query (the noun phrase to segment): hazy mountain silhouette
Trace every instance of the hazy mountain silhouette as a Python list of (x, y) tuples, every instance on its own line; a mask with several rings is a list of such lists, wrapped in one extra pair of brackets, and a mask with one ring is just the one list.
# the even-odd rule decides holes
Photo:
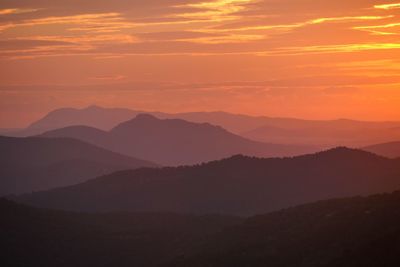
[(56, 187), (69, 185), (82, 182), (88, 179), (120, 170), (142, 167), (154, 167), (157, 165), (150, 162), (133, 158), (106, 150), (78, 140), (63, 138), (24, 138), (0, 137), (0, 195), (21, 193), (48, 189)]
[(235, 114), (219, 111), (214, 112), (192, 112), (172, 114), (164, 113), (148, 113), (160, 118), (167, 118), (172, 119), (177, 118), (185, 120), (192, 122), (201, 123), (208, 123), (220, 126), (229, 131), (238, 134), (249, 131), (262, 126), (266, 124), (271, 118), (263, 116), (252, 116), (241, 114)]
[(47, 207), (70, 210), (97, 211), (111, 211), (115, 210), (134, 211), (162, 211), (185, 212), (202, 214), (210, 213), (236, 214), (241, 215), (261, 213), (307, 202), (330, 198), (390, 191), (394, 188), (400, 188), (400, 161), (383, 158), (367, 152), (342, 148), (338, 148), (325, 152), (292, 158), (276, 159), (262, 159), (238, 156), (197, 166), (155, 169), (141, 169), (129, 171), (123, 171), (94, 179), (78, 185), (21, 196), (18, 200), (41, 207)]
[(292, 119), (272, 119), (263, 126), (241, 134), (253, 140), (266, 141), (277, 143), (290, 144), (309, 144), (329, 146), (345, 145), (346, 146), (356, 147), (365, 146), (377, 143), (400, 139), (400, 131), (394, 126), (398, 126), (400, 122), (366, 122), (342, 119), (329, 121), (312, 121)]
[(162, 119), (182, 119), (193, 122), (200, 123), (208, 123), (221, 126), (229, 131), (236, 133), (242, 133), (262, 126), (272, 119), (267, 117), (259, 116), (258, 117), (239, 114), (233, 114), (225, 112), (193, 112), (172, 114), (172, 113), (142, 111), (120, 108), (105, 108), (93, 105), (82, 109), (70, 108), (62, 108), (52, 111), (40, 119), (34, 122), (25, 129), (4, 130), (10, 134), (15, 134), (21, 136), (34, 135), (42, 133), (46, 131), (72, 126), (80, 125), (92, 127), (104, 130), (109, 130), (119, 124), (132, 118), (141, 113), (147, 113)]
[[(162, 119), (182, 119), (197, 123), (208, 123), (220, 126), (229, 131), (260, 142), (287, 144), (314, 145), (330, 147), (344, 145), (355, 147), (361, 147), (384, 142), (400, 140), (400, 122), (366, 122), (350, 120), (305, 120), (289, 118), (275, 118), (263, 116), (253, 116), (220, 112), (194, 112), (173, 114), (158, 112), (145, 112)], [(119, 124), (130, 119), (143, 112), (138, 110), (105, 108), (95, 106), (91, 106), (83, 109), (65, 108), (52, 111), (41, 119), (33, 123), (25, 130), (8, 131), (4, 134), (12, 136), (28, 136), (37, 135), (47, 131), (72, 126), (80, 125), (92, 127), (107, 131)]]
[(169, 214), (126, 214), (122, 213), (108, 214), (86, 214), (34, 209), (5, 200), (0, 198), (0, 243), (2, 250), (1, 265), (9, 267), (17, 266), (66, 267), (101, 267), (125, 267), (138, 266), (142, 267), (157, 266), (161, 263), (168, 261), (191, 250), (209, 236), (226, 227), (241, 222), (240, 218), (217, 216), (204, 216), (198, 217), (189, 215)]
[(390, 158), (400, 158), (400, 142), (392, 142), (388, 143), (378, 144), (362, 148), (363, 150), (367, 151), (380, 155)]
[(25, 129), (17, 128), (0, 128), (0, 136), (3, 136), (12, 135), (24, 130)]
[(185, 255), (168, 266), (181, 267), (179, 266), (192, 267), (210, 266), (227, 267), (252, 266), (309, 267), (322, 267), (387, 266), (394, 267), (400, 265), (400, 260), (398, 256), (400, 252), (400, 191), (392, 194), (376, 195), (365, 198), (359, 197), (325, 201), (293, 208), (250, 218), (240, 225), (226, 230), (211, 239), (194, 255)]
[(83, 109), (67, 108), (58, 109), (51, 112), (39, 120), (30, 125), (24, 130), (19, 132), (18, 135), (23, 136), (42, 134), (43, 132), (59, 128), (76, 125), (83, 125), (106, 130), (110, 129), (119, 123), (130, 119), (142, 112), (128, 109), (118, 108), (104, 108), (94, 105)]
[(47, 132), (42, 135), (44, 137), (69, 137), (78, 139), (127, 155), (150, 160), (165, 165), (173, 166), (199, 163), (223, 158), (238, 154), (266, 157), (279, 156), (293, 156), (317, 151), (316, 147), (269, 144), (252, 141), (231, 133), (218, 126), (214, 126), (207, 123), (201, 124), (193, 123), (178, 119), (168, 119), (162, 120), (148, 114), (140, 114), (133, 119), (122, 123), (108, 132), (82, 126), (74, 126)]

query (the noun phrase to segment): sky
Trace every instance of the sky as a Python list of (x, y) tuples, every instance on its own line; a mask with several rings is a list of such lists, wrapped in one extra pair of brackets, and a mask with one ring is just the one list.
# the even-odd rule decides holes
[(400, 1), (366, 0), (115, 0), (0, 0), (0, 128), (23, 127), (51, 110), (62, 107), (83, 107), (94, 104), (107, 107), (124, 107), (143, 110), (174, 112), (219, 110), (244, 114), (315, 119), (327, 119), (346, 118), (364, 120), (400, 120)]

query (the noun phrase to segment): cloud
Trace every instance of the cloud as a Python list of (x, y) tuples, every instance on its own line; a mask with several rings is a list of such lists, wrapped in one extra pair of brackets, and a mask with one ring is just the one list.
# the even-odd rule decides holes
[(135, 36), (145, 41), (171, 41), (176, 40), (191, 39), (200, 38), (215, 37), (219, 37), (223, 36), (223, 34), (213, 33), (209, 33), (194, 31), (168, 31), (164, 32), (148, 32), (136, 33)]
[(95, 80), (98, 81), (120, 81), (126, 79), (127, 77), (123, 75), (105, 75), (107, 76), (102, 76), (90, 77), (89, 79)]
[(400, 32), (400, 22), (395, 22), (397, 23), (391, 23), (380, 25), (359, 26), (354, 27), (353, 29), (366, 31), (377, 35), (398, 35)]
[(191, 12), (185, 12), (177, 14), (174, 16), (192, 19), (199, 19), (206, 20), (214, 22), (220, 22), (240, 19), (242, 17), (236, 14), (240, 12), (249, 9), (249, 4), (258, 2), (254, 0), (217, 0), (211, 1), (204, 1), (206, 2), (192, 3), (175, 6), (179, 8), (184, 7), (192, 8), (195, 9)]
[(355, 87), (349, 87), (343, 86), (345, 87), (330, 87), (325, 89), (324, 91), (326, 94), (333, 95), (345, 95), (359, 93), (362, 91), (359, 88)]
[(31, 49), (39, 47), (48, 46), (46, 47), (53, 46), (69, 46), (73, 45), (72, 43), (58, 40), (22, 40), (14, 39), (12, 40), (0, 40), (0, 51), (15, 50), (22, 50)]
[(396, 9), (400, 8), (400, 3), (396, 3), (392, 4), (387, 4), (375, 5), (374, 7), (377, 9), (383, 9), (385, 10)]
[(14, 8), (10, 8), (8, 9), (0, 9), (0, 16), (8, 15), (21, 14), (34, 12), (39, 10), (37, 9), (24, 9)]
[[(187, 1), (181, 0), (163, 1), (159, 0), (139, 1), (118, 0), (110, 2), (105, 0), (93, 1), (78, 0), (74, 1), (24, 0), (15, 1), (5, 0), (0, 6), (5, 14), (0, 26), (1, 36), (8, 39), (23, 39), (73, 42), (74, 49), (49, 49), (45, 46), (40, 49), (29, 50), (25, 56), (34, 57), (69, 55), (92, 55), (97, 58), (102, 57), (116, 57), (138, 55), (194, 55), (252, 55), (271, 56), (339, 52), (356, 52), (362, 50), (376, 50), (397, 49), (396, 43), (386, 41), (385, 43), (372, 42), (356, 44), (352, 41), (339, 44), (321, 44), (321, 40), (327, 39), (323, 31), (330, 28), (340, 36), (356, 36), (355, 31), (364, 31), (375, 34), (385, 32), (381, 28), (395, 28), (399, 23), (383, 23), (379, 25), (362, 25), (369, 21), (385, 21), (396, 18), (393, 14), (375, 14), (369, 9), (377, 4), (371, 0), (361, 2), (350, 0), (345, 10), (343, 5), (323, 0), (323, 4), (308, 0), (300, 0), (295, 2), (266, 0), (195, 0)], [(300, 46), (297, 33), (302, 31), (302, 35), (308, 34), (315, 39), (314, 43)], [(317, 25), (321, 25), (320, 34), (311, 34)], [(9, 53), (1, 57), (22, 58), (15, 54)], [(307, 28), (314, 29), (307, 32), (302, 30)], [(288, 46), (288, 43), (297, 45)]]

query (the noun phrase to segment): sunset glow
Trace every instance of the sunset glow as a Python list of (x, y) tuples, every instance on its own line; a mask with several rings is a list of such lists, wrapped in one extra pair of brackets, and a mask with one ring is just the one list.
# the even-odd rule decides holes
[(373, 6), (378, 9), (383, 9), (387, 10), (392, 9), (400, 8), (400, 3), (397, 3), (393, 4), (389, 4), (377, 5)]
[(7, 1), (0, 2), (0, 128), (22, 127), (53, 109), (61, 107), (82, 107), (94, 104), (109, 107), (123, 107), (171, 112), (224, 110), (229, 112), (271, 116), (317, 119), (348, 118), (366, 120), (400, 120), (400, 3), (380, 0), (314, 1), (231, 0), (113, 1), (49, 1)]

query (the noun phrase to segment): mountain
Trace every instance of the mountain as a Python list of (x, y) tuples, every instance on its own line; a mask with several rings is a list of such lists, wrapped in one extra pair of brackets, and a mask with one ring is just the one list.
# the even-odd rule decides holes
[(5, 135), (11, 134), (11, 135), (15, 133), (23, 130), (24, 129), (16, 128), (0, 128), (0, 136)]
[(197, 123), (208, 123), (221, 126), (231, 132), (238, 133), (249, 131), (262, 126), (267, 123), (271, 118), (260, 116), (257, 117), (253, 116), (238, 114), (233, 114), (225, 112), (203, 112), (171, 113), (142, 111), (120, 108), (105, 108), (94, 105), (82, 109), (70, 108), (61, 108), (50, 112), (40, 119), (34, 122), (24, 129), (12, 129), (3, 131), (10, 135), (25, 136), (37, 135), (46, 131), (78, 125), (93, 127), (103, 130), (109, 130), (119, 124), (132, 118), (141, 113), (147, 113), (161, 119), (181, 119)]
[(132, 169), (142, 167), (154, 167), (158, 165), (146, 161), (133, 158), (112, 152), (77, 140), (64, 138), (24, 138), (0, 137), (0, 195), (13, 194), (42, 190), (79, 183), (91, 178), (124, 169)]
[(157, 169), (142, 169), (118, 172), (87, 181), (77, 185), (20, 196), (15, 200), (41, 207), (82, 211), (148, 211), (155, 212), (166, 211), (202, 214), (212, 213), (223, 214), (248, 215), (258, 214), (308, 202), (324, 199), (357, 195), (365, 195), (393, 190), (393, 188), (400, 188), (400, 161), (381, 157), (364, 151), (342, 148), (338, 148), (320, 153), (292, 158), (280, 158), (261, 159), (242, 156), (235, 156), (227, 159), (189, 167), (173, 167)]
[(298, 144), (321, 145), (326, 147), (330, 147), (340, 145), (354, 147), (360, 147), (382, 142), (386, 142), (400, 139), (400, 128), (396, 127), (400, 125), (400, 122), (366, 122), (342, 119), (329, 121), (312, 121), (292, 119), (271, 119), (264, 126), (242, 133), (241, 135), (250, 139), (263, 142), (268, 140), (269, 142), (287, 144)]
[(117, 266), (121, 267), (136, 266), (146, 267), (157, 266), (191, 250), (209, 236), (227, 227), (242, 222), (241, 218), (218, 216), (197, 216), (167, 213), (147, 214), (112, 213), (108, 214), (88, 214), (46, 210), (37, 209), (0, 199), (0, 245), (2, 249), (2, 255), (1, 260), (2, 266), (13, 267), (21, 266), (62, 267), (88, 267), (110, 267)]
[(298, 267), (326, 267), (383, 266), (394, 267), (400, 265), (400, 260), (398, 256), (400, 252), (400, 192), (389, 194), (323, 201), (250, 218), (243, 223), (225, 230), (210, 239), (193, 255), (185, 255), (171, 263), (169, 266), (180, 267), (195, 267), (208, 266), (229, 267), (250, 266), (254, 267), (263, 266)]
[(236, 134), (239, 134), (244, 132), (249, 131), (262, 126), (272, 119), (268, 117), (262, 116), (253, 116), (241, 114), (235, 114), (224, 112), (218, 111), (213, 112), (192, 112), (171, 114), (167, 113), (149, 113), (159, 118), (170, 119), (176, 118), (181, 119), (192, 122), (199, 123), (208, 123), (220, 126), (227, 130)]
[[(145, 112), (161, 119), (181, 119), (196, 123), (207, 123), (220, 126), (228, 131), (259, 142), (286, 144), (311, 145), (322, 147), (348, 146), (355, 147), (361, 147), (384, 142), (400, 140), (400, 122), (371, 122), (341, 119), (337, 120), (308, 120), (289, 118), (278, 118), (263, 116), (253, 116), (217, 111), (219, 112), (193, 112), (181, 113)], [(92, 127), (107, 131), (121, 123), (131, 119), (144, 111), (126, 109), (106, 108), (95, 106), (90, 106), (82, 109), (66, 108), (54, 110), (39, 120), (31, 124), (28, 128), (21, 130), (8, 131), (4, 134), (11, 136), (31, 136), (40, 134), (44, 132), (61, 128), (80, 125)]]
[(80, 267), (138, 266), (145, 267), (161, 266), (168, 267), (237, 267), (241, 266), (324, 267), (384, 266), (393, 267), (400, 266), (400, 191), (390, 194), (327, 200), (295, 207), (244, 219), (234, 217), (210, 215), (198, 216), (169, 213), (106, 213), (90, 214), (37, 209), (0, 199), (0, 245), (2, 249), (2, 265), (12, 267), (22, 266), (61, 267), (73, 266)]
[(314, 152), (319, 149), (314, 147), (304, 146), (297, 145), (297, 146), (269, 144), (252, 141), (231, 133), (218, 126), (214, 126), (207, 123), (199, 124), (177, 119), (160, 119), (148, 114), (139, 114), (133, 119), (122, 123), (107, 132), (83, 126), (74, 126), (47, 132), (40, 136), (45, 137), (67, 137), (74, 138), (103, 147), (107, 149), (131, 156), (150, 160), (159, 164), (173, 166), (195, 164), (208, 161), (220, 159), (237, 154), (266, 157), (279, 156), (291, 156)]
[(362, 148), (363, 150), (367, 151), (380, 155), (390, 158), (400, 158), (400, 142), (389, 142), (391, 143), (386, 143), (374, 145)]
[(63, 108), (55, 110), (49, 113), (42, 118), (28, 126), (27, 128), (22, 131), (17, 132), (17, 135), (22, 136), (36, 135), (51, 130), (69, 126), (82, 125), (107, 130), (122, 122), (130, 119), (141, 112), (128, 109), (116, 108), (104, 108), (96, 106), (91, 106), (82, 109), (68, 108)]

